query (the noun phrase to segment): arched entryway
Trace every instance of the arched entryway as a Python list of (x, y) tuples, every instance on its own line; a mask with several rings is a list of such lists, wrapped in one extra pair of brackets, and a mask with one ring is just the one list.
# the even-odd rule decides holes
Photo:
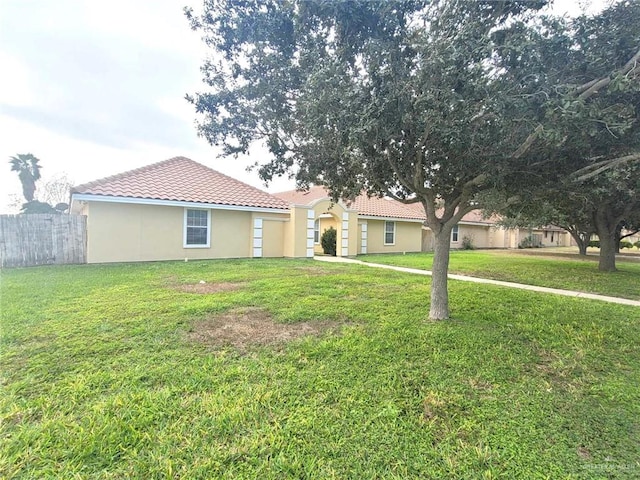
[(340, 203), (333, 203), (327, 196), (310, 204), (314, 214), (314, 253), (320, 255), (324, 254), (321, 244), (321, 239), (323, 232), (331, 227), (335, 229), (337, 234), (336, 251), (336, 256), (347, 256), (356, 254), (354, 243), (353, 247), (353, 251), (350, 251), (350, 236), (357, 236), (357, 217), (353, 218), (352, 232), (350, 233), (351, 228), (350, 219), (350, 210), (348, 210)]
[[(322, 236), (325, 231), (333, 227), (337, 232), (337, 239), (339, 239), (340, 234), (339, 230), (340, 228), (339, 221), (336, 215), (333, 213), (326, 211), (317, 215), (314, 221), (314, 254), (319, 255), (323, 255), (324, 253), (321, 243)], [(336, 250), (337, 254), (339, 254), (339, 241), (337, 241)]]

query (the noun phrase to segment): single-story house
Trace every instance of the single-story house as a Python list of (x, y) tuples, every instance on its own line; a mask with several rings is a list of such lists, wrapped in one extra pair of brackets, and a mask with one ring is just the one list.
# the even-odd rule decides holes
[[(338, 235), (338, 254), (342, 256), (371, 253), (414, 252), (421, 252), (422, 240), (422, 231), (425, 215), (420, 205), (409, 205), (387, 198), (368, 197), (364, 195), (358, 196), (353, 202), (346, 204), (341, 201), (333, 203), (324, 187), (314, 186), (307, 191), (291, 191), (274, 194), (279, 198), (293, 206), (310, 209), (313, 213), (314, 223), (313, 249), (315, 254), (322, 253), (320, 238), (325, 230), (331, 227), (336, 228)], [(354, 239), (350, 244), (349, 239)]]
[[(313, 187), (307, 192), (294, 191), (270, 194), (183, 157), (177, 157), (74, 187), (71, 198), (71, 213), (87, 215), (87, 263), (253, 257), (310, 257), (322, 252), (319, 239), (326, 228), (333, 227), (337, 230), (337, 256), (348, 256), (369, 253), (416, 252), (430, 249), (430, 232), (424, 225), (425, 215), (420, 204), (406, 205), (388, 198), (369, 198), (364, 195), (349, 204), (332, 202), (323, 187)], [(464, 217), (452, 234), (451, 246), (459, 249), (466, 234), (473, 239), (474, 246), (480, 248), (516, 248), (519, 238), (516, 233), (497, 227), (489, 220), (483, 220), (477, 211)]]
[[(323, 253), (318, 241), (322, 232), (329, 227), (339, 228), (330, 209), (338, 207), (356, 210), (358, 217), (358, 254), (372, 253), (432, 251), (434, 246), (432, 231), (425, 224), (426, 217), (422, 204), (404, 204), (389, 198), (370, 198), (362, 194), (346, 207), (341, 202), (332, 206), (326, 190), (322, 187), (315, 186), (304, 192), (293, 191), (274, 194), (292, 204), (313, 207), (316, 214), (314, 233), (314, 248), (316, 253)], [(548, 226), (531, 229), (520, 228), (506, 229), (498, 224), (499, 218), (495, 216), (486, 219), (480, 210), (475, 210), (466, 214), (452, 230), (450, 244), (452, 249), (462, 249), (466, 240), (475, 248), (517, 248), (527, 240), (532, 246), (546, 247), (557, 246), (569, 246), (570, 235), (560, 227)]]
[[(559, 227), (549, 226), (534, 228), (505, 228), (499, 225), (499, 217), (493, 216), (485, 218), (480, 210), (475, 210), (466, 214), (453, 229), (451, 237), (451, 249), (463, 248), (463, 243), (468, 242), (475, 248), (515, 249), (523, 245), (542, 247), (570, 246), (571, 237), (569, 233)], [(429, 229), (424, 226), (423, 239), (423, 251), (433, 250), (433, 240)]]

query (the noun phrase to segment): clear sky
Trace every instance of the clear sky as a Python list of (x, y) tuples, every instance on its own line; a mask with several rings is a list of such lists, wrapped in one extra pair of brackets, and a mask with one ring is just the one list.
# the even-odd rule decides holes
[[(200, 66), (208, 54), (198, 32), (192, 32), (182, 10), (186, 4), (200, 10), (201, 0), (111, 0), (104, 2), (85, 0), (0, 0), (0, 176), (0, 213), (17, 213), (8, 207), (13, 195), (21, 196), (21, 187), (16, 172), (10, 172), (9, 157), (21, 153), (32, 153), (41, 160), (43, 180), (64, 173), (77, 184), (93, 180), (179, 155), (185, 156), (260, 188), (265, 188), (255, 172), (247, 173), (246, 167), (266, 154), (258, 148), (246, 159), (217, 158), (217, 151), (196, 135), (194, 107), (184, 100), (185, 94), (206, 90), (201, 81)], [(586, 2), (577, 0), (558, 0), (557, 10), (578, 13)], [(283, 179), (270, 184), (269, 191), (279, 191), (293, 188), (293, 182)]]

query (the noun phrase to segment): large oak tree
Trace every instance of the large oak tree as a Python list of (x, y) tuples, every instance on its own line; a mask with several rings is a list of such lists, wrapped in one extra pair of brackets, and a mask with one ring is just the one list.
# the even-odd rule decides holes
[(582, 16), (569, 21), (547, 17), (528, 29), (516, 24), (511, 29), (511, 34), (501, 49), (499, 59), (506, 73), (527, 83), (529, 92), (526, 97), (540, 104), (538, 122), (528, 154), (536, 153), (540, 169), (533, 179), (509, 178), (502, 189), (520, 197), (520, 204), (507, 204), (506, 213), (517, 211), (521, 220), (533, 221), (537, 216), (568, 229), (585, 250), (590, 233), (597, 233), (601, 245), (599, 269), (603, 271), (615, 271), (615, 255), (619, 241), (621, 222), (632, 219), (640, 204), (640, 1), (623, 1), (594, 16)]
[[(371, 2), (362, 0), (345, 1), (207, 0), (201, 13), (187, 12), (194, 28), (200, 30), (213, 54), (202, 70), (209, 90), (189, 97), (202, 117), (198, 132), (212, 144), (222, 146), (225, 156), (248, 152), (254, 141), (263, 140), (272, 155), (259, 169), (264, 180), (293, 171), (300, 188), (312, 183), (326, 185), (335, 199), (352, 197), (364, 191), (370, 195), (387, 195), (404, 202), (421, 202), (435, 240), (430, 317), (436, 319), (449, 318), (447, 280), (450, 231), (468, 211), (478, 207), (476, 197), (482, 190), (503, 188), (508, 178), (524, 177), (539, 169), (537, 156), (548, 145), (557, 143), (558, 134), (566, 125), (545, 128), (545, 121), (559, 121), (548, 114), (560, 102), (587, 93), (594, 97), (593, 84), (568, 86), (548, 102), (535, 93), (536, 85), (518, 57), (539, 37), (524, 35), (544, 1), (464, 1), (460, 0)], [(545, 89), (550, 80), (535, 72)]]

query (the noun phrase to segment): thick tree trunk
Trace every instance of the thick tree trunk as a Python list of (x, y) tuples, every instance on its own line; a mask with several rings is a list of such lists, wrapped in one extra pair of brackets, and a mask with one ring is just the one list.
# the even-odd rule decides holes
[(579, 249), (579, 256), (587, 256), (587, 251), (588, 245), (590, 241), (591, 236), (591, 232), (581, 232), (573, 230), (568, 230), (570, 234), (576, 242)]
[(448, 296), (448, 278), (447, 280), (449, 260), (451, 228), (442, 227), (438, 233), (434, 232), (434, 253), (432, 269), (431, 303), (430, 308), (429, 318), (433, 320), (441, 320), (449, 318)]
[(616, 245), (617, 241), (616, 228), (618, 222), (610, 218), (606, 211), (600, 209), (595, 216), (595, 222), (596, 232), (599, 238), (600, 245), (599, 268), (600, 271), (616, 271)]
[(599, 268), (600, 271), (616, 271), (616, 239), (615, 234), (603, 235), (599, 235), (600, 245)]
[(577, 241), (578, 246), (579, 250), (579, 255), (581, 256), (585, 256), (587, 255), (588, 241), (584, 241), (580, 240), (581, 241)]

